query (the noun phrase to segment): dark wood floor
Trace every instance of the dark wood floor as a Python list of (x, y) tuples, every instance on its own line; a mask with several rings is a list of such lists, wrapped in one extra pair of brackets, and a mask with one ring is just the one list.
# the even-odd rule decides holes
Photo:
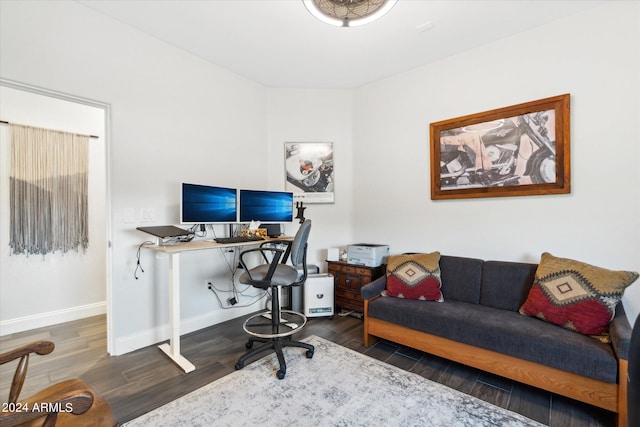
[[(48, 356), (32, 356), (26, 383), (22, 395), (27, 396), (51, 384), (70, 378), (82, 378), (106, 398), (121, 424), (232, 372), (237, 358), (245, 351), (246, 336), (242, 330), (243, 318), (232, 320), (183, 336), (181, 342), (182, 352), (198, 369), (186, 375), (176, 366), (154, 345), (122, 356), (112, 357), (106, 354), (106, 333), (104, 315), (90, 318), (26, 332), (0, 337), (0, 353), (40, 338), (50, 340), (56, 344), (56, 350)], [(417, 351), (382, 341), (367, 349), (362, 346), (362, 319), (336, 316), (332, 319), (312, 319), (296, 338), (313, 334), (355, 350), (518, 413), (552, 427), (613, 426), (615, 419), (612, 413), (488, 374)], [(0, 367), (0, 392), (5, 402), (15, 363)]]

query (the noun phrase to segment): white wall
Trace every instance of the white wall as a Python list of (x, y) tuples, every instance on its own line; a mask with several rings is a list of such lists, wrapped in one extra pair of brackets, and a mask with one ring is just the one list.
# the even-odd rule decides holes
[[(178, 222), (179, 184), (184, 181), (197, 183), (243, 187), (262, 186), (267, 172), (267, 90), (261, 86), (143, 34), (74, 2), (31, 1), (27, 2), (1, 1), (0, 9), (0, 75), (4, 78), (104, 102), (111, 105), (111, 175), (113, 243), (112, 289), (114, 354), (119, 354), (167, 338), (168, 311), (166, 262), (143, 250), (142, 261), (145, 272), (138, 281), (134, 277), (137, 247), (148, 235), (135, 230), (138, 225), (174, 224)], [(224, 257), (220, 254), (208, 253), (185, 257), (182, 264), (183, 332), (242, 314), (242, 310), (221, 310), (205, 284), (205, 279), (215, 278), (226, 284)], [(143, 209), (155, 209), (155, 220), (143, 223), (139, 213)], [(134, 209), (134, 223), (124, 223), (124, 209)]]
[(0, 86), (0, 118), (9, 122), (100, 137), (89, 141), (89, 173), (88, 180), (89, 202), (89, 245), (86, 251), (72, 251), (65, 254), (58, 252), (45, 255), (12, 255), (9, 246), (9, 210), (10, 132), (8, 126), (0, 126), (0, 334), (4, 335), (56, 323), (73, 320), (106, 312), (106, 250), (105, 173), (105, 115), (102, 109), (11, 88)]
[[(640, 182), (634, 163), (639, 157), (639, 12), (637, 3), (613, 3), (353, 91), (268, 89), (145, 35), (74, 2), (0, 2), (0, 73), (2, 77), (111, 104), (111, 176), (113, 236), (113, 354), (118, 354), (168, 338), (167, 260), (142, 250), (143, 275), (134, 279), (136, 247), (149, 236), (134, 230), (137, 225), (177, 224), (180, 181), (226, 186), (283, 189), (284, 185), (284, 141), (334, 141), (336, 169), (336, 204), (308, 205), (307, 216), (314, 220), (310, 261), (324, 267), (325, 248), (360, 241), (388, 243), (394, 252), (424, 250), (494, 259), (536, 261), (543, 250), (611, 268), (640, 270)], [(568, 92), (572, 93), (572, 193), (568, 195), (432, 202), (429, 198), (428, 126), (431, 122)], [(220, 309), (204, 282), (211, 279), (221, 286), (229, 286), (226, 259), (234, 254), (200, 253), (182, 257), (182, 332), (191, 331), (254, 309)], [(632, 316), (639, 311), (639, 283), (627, 292), (625, 302)], [(143, 223), (139, 215), (142, 208), (155, 209), (156, 220)], [(134, 209), (135, 222), (125, 224), (124, 209)]]
[[(354, 97), (354, 169), (358, 171), (354, 183), (354, 199), (358, 209), (354, 210), (355, 240), (371, 240), (390, 244), (393, 253), (438, 250), (445, 254), (492, 259), (537, 262), (543, 251), (613, 269), (640, 270), (640, 177), (636, 165), (640, 158), (640, 133), (638, 125), (640, 93), (640, 5), (636, 2), (614, 2), (496, 42), (358, 89)], [(543, 98), (571, 93), (571, 158), (572, 192), (568, 195), (441, 201), (430, 201), (429, 123)], [(640, 310), (640, 283), (635, 283), (626, 293), (624, 300), (629, 317), (633, 320)]]
[[(284, 142), (332, 142), (334, 151), (335, 204), (306, 204), (305, 217), (313, 221), (309, 244), (308, 262), (319, 266), (321, 271), (326, 271), (326, 248), (344, 246), (353, 242), (353, 226), (351, 222), (353, 207), (352, 191), (355, 179), (352, 164), (352, 90), (316, 90), (270, 89), (268, 106), (269, 124), (268, 140), (269, 144), (269, 153), (268, 162), (271, 168), (269, 175), (269, 184), (274, 188), (283, 188), (286, 177), (284, 163)], [(292, 235), (300, 224), (295, 223), (286, 227)]]

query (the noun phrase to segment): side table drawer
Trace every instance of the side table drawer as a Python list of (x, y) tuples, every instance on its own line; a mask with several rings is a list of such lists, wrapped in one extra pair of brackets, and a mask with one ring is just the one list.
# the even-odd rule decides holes
[(328, 261), (328, 272), (334, 276), (334, 283), (335, 305), (340, 308), (346, 310), (350, 310), (362, 313), (364, 306), (360, 291), (361, 287), (383, 275), (386, 269), (385, 265), (376, 267), (368, 267), (335, 261)]
[(341, 297), (354, 301), (362, 302), (363, 301), (360, 295), (359, 291), (354, 291), (346, 289), (340, 288), (336, 288), (335, 292), (336, 296), (337, 297)]
[(368, 268), (364, 268), (359, 266), (351, 265), (333, 265), (328, 269), (332, 270), (336, 273), (343, 272), (343, 273), (352, 274), (358, 275), (366, 277), (371, 278), (371, 270)]
[(334, 280), (337, 288), (344, 288), (351, 289), (359, 293), (359, 291), (363, 284), (363, 279), (361, 276), (349, 274), (341, 273), (336, 274), (338, 275), (334, 275), (335, 279)]

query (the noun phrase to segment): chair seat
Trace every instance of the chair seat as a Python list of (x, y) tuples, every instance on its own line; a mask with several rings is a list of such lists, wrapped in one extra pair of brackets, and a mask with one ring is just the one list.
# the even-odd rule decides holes
[(0, 426), (5, 427), (19, 426), (24, 427), (36, 426), (41, 427), (44, 422), (47, 426), (98, 427), (110, 427), (117, 426), (118, 422), (105, 399), (100, 396), (86, 383), (79, 379), (71, 379), (54, 384), (28, 398), (20, 399), (20, 393), (27, 374), (29, 359), (30, 355), (48, 355), (55, 349), (55, 345), (52, 341), (39, 340), (0, 354), (0, 365), (18, 360), (7, 401), (13, 403), (18, 402), (18, 406), (21, 410), (4, 411), (0, 412)]
[[(276, 268), (275, 272), (271, 280), (271, 286), (291, 286), (298, 278), (299, 274), (297, 270), (291, 266), (283, 264), (279, 264)], [(265, 280), (270, 267), (269, 263), (252, 268), (250, 272), (253, 279), (253, 281), (251, 281), (247, 272), (241, 274), (239, 279), (240, 283), (256, 285), (255, 281), (260, 281)], [(265, 285), (265, 289), (270, 286)]]
[[(71, 379), (59, 383), (49, 387), (26, 399), (20, 400), (20, 403), (34, 409), (34, 405), (43, 405), (43, 402), (53, 402), (61, 396), (70, 396), (77, 395), (88, 392), (93, 398), (93, 402), (88, 410), (80, 415), (76, 415), (67, 411), (73, 409), (73, 406), (63, 407), (57, 418), (55, 425), (57, 427), (77, 427), (81, 426), (86, 427), (110, 427), (117, 426), (118, 422), (104, 398), (97, 394), (93, 388), (83, 381), (79, 379)], [(21, 422), (19, 416), (12, 420), (6, 419), (0, 420), (0, 424), (4, 426), (37, 427), (42, 426), (47, 412), (43, 411), (42, 417), (29, 421)], [(17, 415), (23, 415), (28, 416), (27, 412)]]

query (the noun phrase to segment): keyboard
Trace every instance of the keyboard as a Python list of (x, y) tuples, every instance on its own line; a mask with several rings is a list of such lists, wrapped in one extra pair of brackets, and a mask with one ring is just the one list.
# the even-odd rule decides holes
[(260, 237), (254, 236), (235, 236), (237, 237), (219, 238), (215, 238), (214, 240), (218, 243), (223, 244), (240, 243), (258, 241), (263, 241), (264, 239)]

